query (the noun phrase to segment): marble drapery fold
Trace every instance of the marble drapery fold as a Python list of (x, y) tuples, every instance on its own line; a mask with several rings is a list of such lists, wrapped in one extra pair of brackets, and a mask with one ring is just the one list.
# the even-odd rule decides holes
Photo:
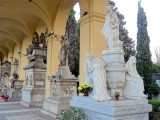
[(108, 47), (108, 50), (111, 52), (119, 51), (123, 51), (122, 47), (123, 43), (123, 42), (119, 40), (119, 20), (115, 12), (114, 13), (110, 5), (109, 5), (105, 7), (107, 8), (106, 9), (108, 13), (105, 19), (105, 23), (103, 28), (101, 32), (105, 37)]
[(145, 96), (143, 92), (144, 90), (144, 84), (141, 76), (137, 73), (136, 66), (136, 60), (135, 56), (131, 56), (127, 62), (125, 66), (127, 69), (126, 82), (127, 82), (124, 89), (124, 95), (126, 98), (135, 99), (139, 99), (146, 98), (146, 94)]

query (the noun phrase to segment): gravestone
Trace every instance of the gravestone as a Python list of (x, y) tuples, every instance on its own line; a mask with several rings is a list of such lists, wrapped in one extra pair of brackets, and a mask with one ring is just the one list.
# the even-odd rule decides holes
[(44, 58), (46, 58), (47, 52), (46, 54), (47, 50), (46, 47), (39, 47), (40, 41), (44, 41), (39, 39), (44, 37), (39, 37), (37, 33), (35, 31), (35, 35), (32, 41), (32, 45), (30, 45), (27, 49), (27, 57), (29, 60), (29, 64), (24, 68), (25, 72), (25, 87), (23, 91), (22, 92), (22, 97), (21, 104), (28, 107), (34, 106), (38, 107), (42, 107), (43, 103), (45, 99), (45, 87), (46, 69), (46, 64), (44, 64), (43, 59)]
[(51, 86), (51, 91), (49, 98), (48, 98), (44, 101), (43, 108), (41, 111), (43, 113), (51, 116), (55, 118), (60, 118), (61, 109), (62, 110), (70, 108), (69, 101), (73, 98), (71, 97), (77, 95), (77, 82), (78, 82), (77, 78), (73, 75), (71, 73), (68, 64), (68, 50), (67, 50), (69, 46), (68, 40), (67, 40), (66, 36), (62, 36), (62, 40), (60, 42), (62, 46), (61, 47), (60, 52), (58, 56), (58, 57), (60, 61), (60, 65), (58, 66), (58, 70), (56, 74), (57, 75), (49, 76), (48, 77), (49, 82), (50, 80)]
[(9, 96), (8, 100), (9, 102), (20, 101), (22, 98), (22, 90), (21, 92), (22, 86), (24, 81), (23, 80), (19, 80), (18, 70), (19, 62), (17, 58), (15, 58), (15, 60), (13, 64), (14, 70), (13, 74), (12, 72), (12, 77), (13, 78), (9, 79), (9, 90), (7, 92), (8, 97)]
[[(148, 103), (147, 96), (143, 94), (144, 88), (142, 77), (137, 73), (136, 66), (136, 60), (135, 56), (130, 56), (130, 57), (126, 64), (124, 61), (123, 43), (119, 39), (119, 22), (118, 18), (116, 14), (112, 9), (110, 5), (106, 6), (107, 14), (105, 23), (102, 32), (105, 36), (106, 41), (108, 46), (108, 48), (102, 52), (102, 57), (106, 64), (106, 66), (101, 64), (100, 60), (96, 62), (96, 57), (93, 57), (94, 60), (90, 59), (90, 67), (84, 72), (88, 71), (91, 72), (87, 77), (92, 81), (93, 85), (93, 91), (92, 95), (88, 97), (82, 96), (73, 96), (71, 102), (70, 100), (70, 105), (74, 107), (82, 108), (86, 114), (87, 120), (149, 120), (148, 113), (152, 111), (152, 106)], [(115, 102), (115, 95), (116, 91), (120, 93), (120, 100)], [(94, 96), (98, 96), (103, 99), (95, 99)], [(107, 89), (107, 87), (111, 89), (111, 93)], [(113, 99), (108, 99), (110, 95)], [(106, 72), (103, 72), (105, 68)], [(93, 77), (89, 76), (92, 75), (93, 72)], [(99, 72), (96, 70), (98, 68)], [(103, 84), (107, 84), (107, 86)], [(108, 97), (108, 93), (110, 93), (109, 95)]]

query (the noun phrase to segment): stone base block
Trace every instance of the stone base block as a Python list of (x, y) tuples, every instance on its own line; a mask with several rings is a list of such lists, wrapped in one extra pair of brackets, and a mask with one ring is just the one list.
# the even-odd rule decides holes
[(30, 107), (42, 107), (43, 105), (43, 103), (38, 103), (30, 102), (32, 103), (21, 100), (20, 103), (21, 101), (21, 105), (22, 105), (29, 108)]
[(8, 102), (12, 102), (19, 101), (22, 99), (22, 91), (20, 90), (9, 90), (7, 93), (8, 97), (9, 95)]
[(69, 102), (71, 100), (70, 96), (69, 98), (59, 98), (49, 97), (45, 102), (44, 100), (43, 109), (40, 111), (43, 113), (52, 116), (50, 117), (59, 118), (60, 116), (61, 110), (64, 110), (69, 108), (70, 107)]
[(23, 91), (22, 92), (22, 97), (21, 104), (27, 107), (42, 107), (43, 105), (43, 103), (45, 99), (45, 91), (43, 90), (25, 90)]
[(149, 120), (148, 113), (152, 111), (152, 107), (149, 103), (148, 105), (148, 100), (144, 99), (140, 100), (132, 100), (128, 99), (117, 101), (113, 100), (109, 101), (105, 101), (101, 102), (96, 101), (89, 97), (75, 96), (73, 96), (71, 102), (70, 100), (70, 105), (74, 107), (83, 108), (85, 113), (87, 117), (87, 120)]

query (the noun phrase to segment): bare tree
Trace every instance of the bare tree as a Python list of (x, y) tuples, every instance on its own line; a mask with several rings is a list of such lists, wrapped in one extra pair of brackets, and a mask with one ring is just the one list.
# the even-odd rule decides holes
[(152, 48), (154, 49), (153, 50), (155, 58), (153, 58), (154, 63), (159, 64), (160, 64), (160, 46), (156, 46)]

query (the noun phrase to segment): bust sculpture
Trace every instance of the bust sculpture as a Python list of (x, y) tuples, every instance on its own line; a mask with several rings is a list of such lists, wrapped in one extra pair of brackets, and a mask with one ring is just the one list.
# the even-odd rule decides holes
[(143, 92), (144, 90), (144, 84), (141, 76), (137, 73), (136, 66), (136, 60), (135, 56), (130, 56), (130, 57), (125, 66), (127, 70), (126, 79), (126, 84), (124, 90), (124, 95), (126, 98), (135, 99), (139, 99), (146, 98), (146, 94), (145, 96)]
[(108, 50), (113, 52), (116, 51), (123, 51), (122, 47), (123, 43), (123, 42), (119, 40), (119, 20), (115, 12), (114, 13), (110, 5), (109, 5), (105, 7), (107, 8), (106, 9), (108, 13), (105, 19), (105, 23), (103, 28), (101, 32), (102, 32), (102, 33), (105, 37), (108, 47)]

